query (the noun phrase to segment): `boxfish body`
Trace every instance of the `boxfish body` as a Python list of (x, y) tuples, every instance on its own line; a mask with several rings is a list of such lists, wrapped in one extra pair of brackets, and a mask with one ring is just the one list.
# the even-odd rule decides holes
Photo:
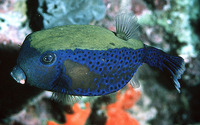
[(181, 57), (169, 55), (158, 49), (144, 45), (138, 38), (137, 31), (138, 24), (136, 18), (129, 14), (119, 14), (116, 18), (116, 32), (113, 32), (98, 26), (86, 25), (68, 25), (35, 32), (27, 36), (23, 43), (17, 60), (17, 64), (13, 69), (11, 74), (16, 81), (22, 84), (26, 82), (26, 84), (57, 93), (76, 96), (93, 96), (110, 94), (119, 90), (125, 86), (129, 81), (134, 87), (134, 75), (138, 68), (144, 63), (146, 63), (161, 70), (165, 70), (169, 71), (174, 81), (176, 89), (180, 92), (180, 85), (178, 81), (184, 70), (184, 62)]

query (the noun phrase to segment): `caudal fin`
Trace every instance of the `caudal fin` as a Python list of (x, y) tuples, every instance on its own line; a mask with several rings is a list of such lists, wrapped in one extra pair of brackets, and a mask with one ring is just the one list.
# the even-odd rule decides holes
[(171, 76), (172, 76), (173, 80), (175, 84), (174, 84), (179, 93), (180, 93), (180, 84), (178, 80), (179, 79), (180, 79), (185, 69), (185, 64), (183, 58), (179, 57), (180, 56), (175, 56), (169, 55), (164, 52), (161, 50), (157, 49), (153, 47), (146, 47), (146, 55), (144, 61), (146, 63), (151, 66), (158, 68), (163, 71), (164, 69), (169, 71)]

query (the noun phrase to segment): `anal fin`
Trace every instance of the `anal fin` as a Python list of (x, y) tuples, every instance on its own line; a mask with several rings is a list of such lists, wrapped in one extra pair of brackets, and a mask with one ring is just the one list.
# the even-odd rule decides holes
[(50, 97), (56, 101), (69, 104), (73, 104), (79, 102), (80, 101), (82, 96), (77, 96), (65, 94), (66, 93), (53, 92), (52, 96)]
[(138, 70), (134, 75), (129, 82), (133, 88), (139, 88), (140, 86), (139, 77), (138, 79), (139, 75)]

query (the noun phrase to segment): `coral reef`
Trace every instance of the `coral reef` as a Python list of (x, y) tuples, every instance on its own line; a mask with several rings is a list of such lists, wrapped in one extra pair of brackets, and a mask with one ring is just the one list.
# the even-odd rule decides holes
[(186, 70), (186, 74), (184, 78), (186, 82), (186, 83), (188, 86), (192, 86), (194, 87), (200, 84), (200, 82), (196, 82), (196, 81), (200, 81), (200, 74), (199, 70), (200, 64), (200, 56), (199, 54), (196, 58), (192, 58), (190, 62), (187, 67), (188, 67)]
[[(38, 1), (26, 0), (2, 0), (0, 3), (0, 73), (1, 77), (0, 98), (0, 124), (11, 124), (9, 125), (24, 124), (32, 125), (39, 124), (60, 125), (67, 124), (106, 125), (115, 124), (139, 124), (144, 125), (148, 124), (159, 125), (182, 124), (200, 124), (199, 96), (200, 86), (200, 73), (199, 69), (200, 60), (199, 51), (200, 47), (199, 42), (200, 30), (199, 32), (200, 9), (198, 0), (106, 0), (98, 0), (91, 2), (88, 0), (75, 1), (71, 0), (66, 1), (62, 0), (56, 1), (44, 0)], [(183, 77), (180, 81), (181, 85), (181, 94), (177, 93), (172, 84), (172, 79), (168, 78), (169, 74), (157, 71), (145, 65), (139, 70), (139, 79), (142, 86), (138, 89), (133, 89), (128, 86), (124, 88), (119, 92), (106, 96), (89, 98), (84, 96), (80, 102), (73, 105), (65, 104), (51, 100), (49, 94), (43, 92), (35, 88), (26, 86), (18, 85), (11, 77), (9, 73), (16, 62), (16, 58), (21, 44), (26, 35), (33, 31), (44, 29), (60, 25), (73, 24), (85, 24), (100, 25), (115, 32), (114, 16), (124, 8), (133, 11), (138, 18), (140, 24), (141, 38), (144, 43), (150, 45), (160, 48), (171, 54), (180, 55), (185, 59), (186, 65), (186, 70)]]
[(18, 1), (12, 0), (2, 0), (0, 4), (0, 48), (9, 50), (8, 48), (16, 49), (16, 46), (18, 50), (19, 49), (19, 45), (22, 44), (23, 39), (28, 35), (31, 31), (27, 24), (26, 5), (26, 4), (25, 0)]
[(123, 110), (128, 110), (130, 108), (137, 102), (140, 97), (140, 91), (135, 91), (129, 84), (129, 89), (123, 94), (118, 93), (116, 99), (118, 100), (115, 103), (111, 104), (110, 104), (106, 107), (107, 111), (107, 114), (108, 118), (106, 122), (106, 125), (135, 125), (139, 125), (138, 121), (134, 118), (132, 118), (128, 112), (127, 112)]
[[(124, 125), (122, 124), (131, 125), (139, 125), (138, 121), (129, 114), (126, 110), (128, 110), (133, 107), (140, 98), (141, 94), (141, 92), (133, 89), (131, 85), (130, 86), (129, 84), (128, 89), (123, 90), (126, 92), (123, 92), (119, 91), (116, 95), (116, 102), (110, 104), (105, 107), (105, 103), (101, 103), (99, 106), (99, 112), (105, 112), (105, 113), (107, 116), (106, 125)], [(65, 115), (66, 119), (66, 123), (62, 124), (65, 125), (84, 125), (90, 114), (91, 113), (90, 104), (89, 102), (86, 103), (82, 102), (78, 103), (75, 103), (72, 108), (73, 113), (71, 114), (66, 113)], [(58, 125), (56, 122), (52, 121), (47, 121), (47, 124), (50, 125)], [(84, 105), (83, 109), (80, 108), (80, 105)]]
[[(67, 120), (67, 122), (62, 125), (85, 125), (86, 121), (89, 116), (91, 111), (90, 107), (90, 103), (85, 103), (85, 109), (81, 109), (79, 104), (77, 103), (75, 103), (72, 108), (73, 110), (73, 114), (65, 114), (65, 116)], [(52, 121), (47, 121), (47, 125), (58, 125), (58, 124)]]
[[(177, 53), (181, 54), (182, 55), (187, 59), (192, 56), (192, 57), (196, 57), (198, 53), (198, 49), (194, 47), (200, 42), (200, 41), (191, 24), (192, 19), (193, 20), (198, 20), (200, 16), (199, 12), (200, 10), (200, 4), (198, 0), (178, 0), (174, 1), (166, 0), (153, 0), (155, 1), (144, 0), (142, 4), (138, 4), (141, 6), (142, 5), (147, 7), (143, 9), (143, 10), (139, 17), (139, 21), (141, 25), (148, 25), (152, 27), (153, 26), (157, 25), (163, 28), (166, 33), (172, 34), (173, 32), (173, 36), (177, 38), (177, 41), (182, 45), (178, 50), (177, 48)], [(170, 41), (171, 43), (175, 41)], [(136, 1), (138, 0), (134, 0), (132, 1)], [(139, 10), (135, 10), (136, 12)]]
[(99, 20), (103, 18), (105, 14), (105, 6), (102, 0), (92, 0), (94, 1), (86, 0), (67, 0), (69, 1), (62, 0), (58, 0), (53, 2), (50, 0), (38, 0), (39, 4), (38, 11), (41, 16), (43, 16), (43, 21), (44, 27), (45, 29), (50, 28), (57, 26), (67, 25), (72, 24), (88, 24), (93, 20)]

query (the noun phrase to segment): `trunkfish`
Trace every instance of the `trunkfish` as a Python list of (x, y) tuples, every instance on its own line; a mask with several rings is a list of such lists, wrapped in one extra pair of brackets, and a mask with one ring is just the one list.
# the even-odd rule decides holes
[(108, 30), (99, 26), (89, 25), (71, 25), (61, 26), (45, 30), (35, 32), (28, 35), (25, 39), (21, 47), (19, 55), (17, 59), (17, 63), (10, 75), (19, 83), (23, 84), (26, 82), (28, 85), (37, 87), (44, 90), (48, 90), (53, 92), (55, 96), (60, 97), (59, 95), (76, 96), (99, 96), (109, 94), (117, 91), (123, 88), (126, 84), (130, 82), (132, 86), (137, 86), (135, 75), (134, 75), (139, 67), (144, 63), (164, 71), (168, 71), (174, 82), (176, 88), (180, 93), (180, 84), (178, 81), (181, 77), (184, 71), (185, 65), (183, 58), (177, 56), (169, 55), (164, 52), (163, 51), (153, 47), (145, 45), (142, 41), (139, 40), (137, 18), (132, 14), (121, 13), (117, 15), (115, 19), (116, 23), (116, 32)]

